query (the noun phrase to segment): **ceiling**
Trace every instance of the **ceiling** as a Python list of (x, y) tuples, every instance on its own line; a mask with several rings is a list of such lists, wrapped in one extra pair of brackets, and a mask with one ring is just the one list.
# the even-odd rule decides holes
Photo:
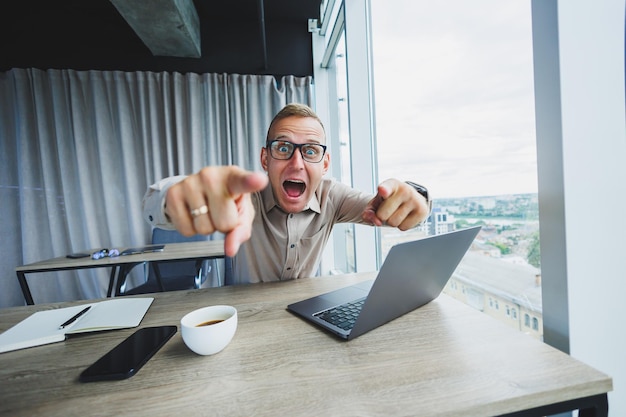
[[(320, 0), (193, 0), (200, 22), (201, 58), (155, 57), (109, 0), (11, 0), (4, 5), (0, 20), (0, 71), (16, 68), (143, 71), (166, 71), (177, 72), (291, 75), (304, 76), (313, 74), (311, 36), (308, 30), (308, 19), (319, 19)], [(259, 5), (263, 5), (264, 20), (260, 20)]]

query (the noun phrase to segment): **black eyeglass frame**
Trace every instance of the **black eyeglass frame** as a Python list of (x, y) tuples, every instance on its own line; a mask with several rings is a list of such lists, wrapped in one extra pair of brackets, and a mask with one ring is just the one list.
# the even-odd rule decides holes
[[(292, 158), (296, 150), (299, 149), (301, 155), (303, 160), (310, 163), (318, 163), (322, 161), (327, 150), (327, 146), (317, 143), (310, 143), (296, 144), (286, 140), (282, 139), (276, 139), (268, 142), (266, 147), (271, 157), (278, 160), (288, 160)], [(272, 149), (272, 145), (277, 142), (285, 143), (293, 146), (291, 153), (287, 158), (283, 158), (277, 157), (273, 154)], [(322, 152), (319, 160), (313, 161), (306, 158), (302, 150), (303, 146), (317, 146), (322, 148)]]

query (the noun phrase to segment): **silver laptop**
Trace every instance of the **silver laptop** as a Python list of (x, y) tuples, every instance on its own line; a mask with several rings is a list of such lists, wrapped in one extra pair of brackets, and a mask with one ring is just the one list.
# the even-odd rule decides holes
[(353, 339), (390, 321), (430, 302), (439, 295), (480, 230), (479, 226), (394, 245), (390, 250), (375, 280), (367, 281), (288, 305), (287, 310), (329, 331), (346, 340)]

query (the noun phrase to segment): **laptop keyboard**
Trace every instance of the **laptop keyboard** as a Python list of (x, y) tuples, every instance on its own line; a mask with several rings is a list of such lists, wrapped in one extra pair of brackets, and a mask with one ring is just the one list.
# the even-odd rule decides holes
[(314, 315), (319, 318), (344, 330), (351, 330), (353, 327), (365, 301), (366, 297), (347, 303), (319, 312)]

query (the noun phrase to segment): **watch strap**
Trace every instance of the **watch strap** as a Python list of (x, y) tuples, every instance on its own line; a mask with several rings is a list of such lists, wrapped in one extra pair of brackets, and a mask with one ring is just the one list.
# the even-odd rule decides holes
[(425, 198), (429, 208), (429, 212), (431, 211), (432, 207), (432, 202), (429, 196), (429, 193), (427, 188), (419, 184), (410, 181), (406, 181), (406, 184), (410, 185), (412, 187), (421, 195)]

